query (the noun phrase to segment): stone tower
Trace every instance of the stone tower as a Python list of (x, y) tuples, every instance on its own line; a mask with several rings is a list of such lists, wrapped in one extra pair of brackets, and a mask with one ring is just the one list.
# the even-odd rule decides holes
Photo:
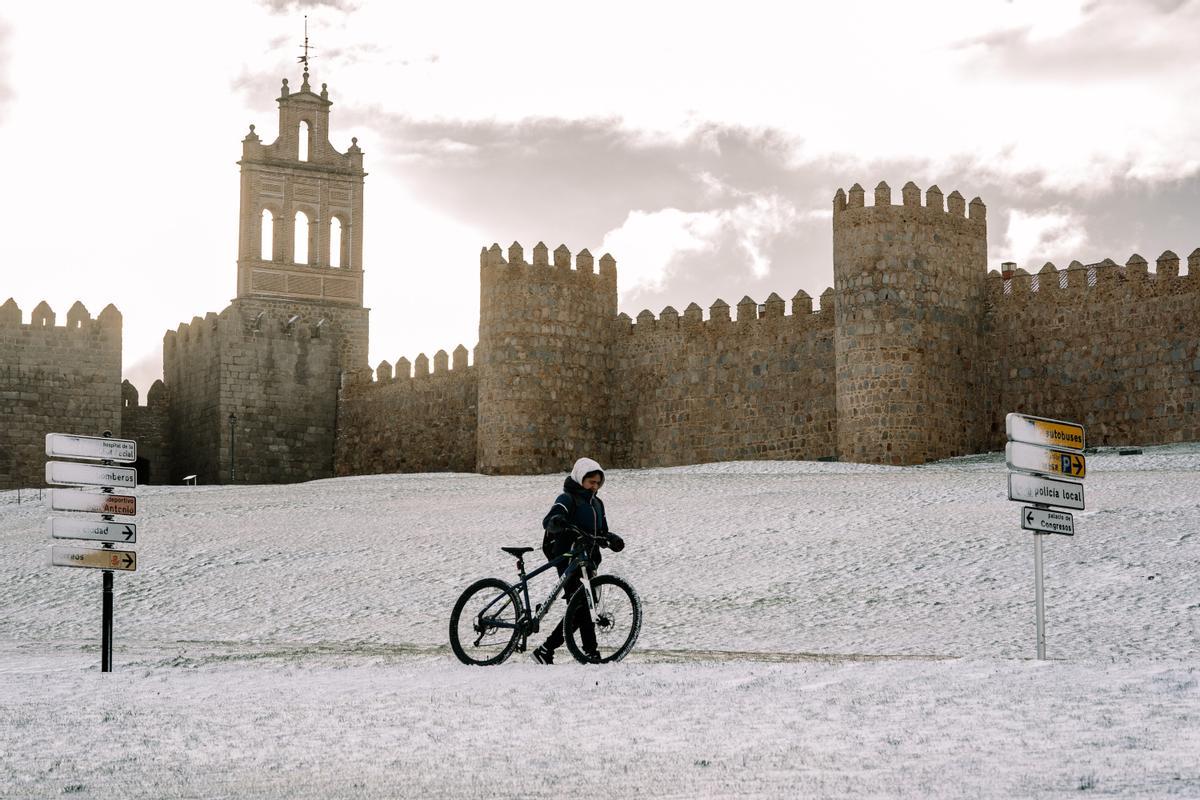
[(272, 144), (263, 144), (253, 127), (243, 141), (237, 270), (237, 296), (223, 312), (192, 320), (164, 336), (164, 375), (172, 393), (169, 430), (176, 447), (172, 478), (195, 473), (202, 482), (292, 482), (332, 476), (339, 382), (343, 373), (367, 369), (368, 310), (363, 307), (362, 226), (364, 176), (362, 154), (355, 139), (344, 154), (328, 141), (330, 103), (324, 83), (319, 94), (312, 91), (306, 69), (300, 89), (293, 93), (284, 78), (279, 103), (279, 135)]
[(480, 277), (481, 292), (478, 361), (478, 470), (488, 474), (539, 474), (566, 470), (580, 456), (590, 456), (606, 466), (611, 452), (610, 407), (611, 342), (617, 310), (616, 261), (607, 254), (600, 259), (598, 275), (590, 252), (579, 251), (572, 269), (571, 254), (564, 245), (554, 250), (552, 262), (546, 246), (540, 242), (532, 251), (532, 263), (526, 263), (521, 246), (514, 242), (505, 258), (498, 243), (481, 252)]
[(929, 188), (923, 205), (919, 190), (911, 181), (902, 188), (902, 205), (892, 205), (891, 190), (885, 182), (876, 186), (874, 206), (865, 207), (863, 187), (856, 184), (846, 193), (839, 189), (833, 201), (833, 260), (835, 283), (835, 349), (838, 458), (845, 461), (909, 464), (985, 450), (981, 344), (986, 268), (986, 208), (978, 197), (967, 204), (956, 190), (945, 200), (936, 185)]

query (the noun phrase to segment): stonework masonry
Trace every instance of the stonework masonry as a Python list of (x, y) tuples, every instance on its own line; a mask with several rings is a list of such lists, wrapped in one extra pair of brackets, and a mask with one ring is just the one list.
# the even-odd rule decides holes
[(477, 460), (479, 471), (506, 474), (556, 471), (586, 450), (602, 462), (610, 457), (613, 435), (611, 424), (612, 325), (617, 313), (616, 263), (609, 255), (600, 260), (598, 273), (591, 253), (581, 250), (572, 269), (571, 255), (564, 245), (555, 250), (552, 262), (545, 244), (534, 246), (532, 263), (525, 262), (521, 245), (514, 243), (506, 260), (497, 244), (480, 254), (480, 313), (478, 429)]
[(164, 383), (160, 380), (155, 381), (147, 393), (147, 405), (139, 405), (139, 396), (136, 388), (127, 380), (122, 383), (121, 427), (120, 431), (122, 438), (131, 439), (138, 443), (138, 460), (136, 464), (139, 484), (162, 484), (170, 482), (170, 466), (172, 462), (171, 441), (169, 426), (169, 401)]
[(856, 183), (846, 196), (840, 189), (834, 199), (833, 254), (836, 301), (836, 359), (838, 455), (847, 460), (911, 464), (979, 450), (983, 443), (982, 374), (979, 365), (986, 254), (985, 208), (979, 197), (971, 201), (968, 214), (964, 198), (955, 190), (945, 205), (939, 187), (930, 187), (923, 205), (919, 189), (910, 181), (902, 190), (902, 204), (894, 206), (890, 187), (885, 182), (876, 186), (874, 206), (865, 207), (863, 188)]
[(169, 435), (175, 446), (171, 475), (172, 482), (194, 473), (202, 483), (246, 482), (251, 483), (291, 482), (332, 476), (338, 390), (344, 364), (366, 363), (367, 310), (359, 308), (308, 304), (293, 300), (237, 299), (225, 311), (181, 325), (164, 337), (164, 371), (168, 387), (176, 387), (171, 396)]
[(635, 323), (622, 313), (617, 322), (614, 341), (615, 365), (612, 463), (624, 466), (657, 466), (741, 459), (813, 459), (833, 457), (837, 450), (834, 366), (832, 292), (822, 298), (823, 307), (814, 314), (812, 298), (798, 291), (787, 315), (785, 301), (773, 293), (761, 307), (747, 296), (738, 305), (735, 320), (723, 300), (712, 304), (707, 321), (697, 303), (689, 305), (682, 316), (670, 306), (657, 317), (644, 310)]
[(1018, 269), (1010, 278), (993, 274), (987, 278), (988, 311), (984, 319), (985, 338), (991, 355), (986, 364), (988, 379), (986, 394), (989, 426), (983, 449), (1002, 449), (1005, 438), (1003, 415), (1008, 411), (1052, 410), (1062, 418), (1084, 422), (1091, 445), (1153, 444), (1200, 440), (1200, 252), (1198, 248), (1187, 258), (1187, 274), (1180, 275), (1180, 258), (1170, 250), (1158, 256), (1155, 272), (1149, 272), (1146, 259), (1136, 253), (1122, 266), (1110, 260), (1090, 265), (1073, 262), (1063, 271), (1048, 263), (1034, 275)]
[(3, 420), (3, 433), (0, 437), (0, 489), (44, 486), (45, 434), (53, 432), (72, 432), (98, 436), (106, 430), (121, 434), (121, 369), (122, 315), (110, 304), (94, 320), (82, 303), (75, 303), (67, 313), (65, 326), (56, 325), (56, 314), (44, 301), (33, 310), (29, 323), (23, 323), (21, 311), (11, 298), (0, 307), (0, 416)]
[(629, 316), (618, 312), (618, 269), (613, 256), (535, 245), (528, 258), (519, 242), (481, 250), (479, 339), (472, 358), (466, 347), (368, 367), (369, 310), (363, 307), (363, 156), (354, 139), (343, 153), (330, 145), (328, 88), (314, 92), (305, 73), (299, 90), (280, 87), (278, 137), (265, 145), (252, 127), (242, 144), (236, 296), (227, 308), (181, 324), (163, 338), (164, 376), (139, 407), (137, 391), (120, 381), (121, 314), (110, 305), (95, 319), (77, 302), (61, 328), (44, 302), (26, 324), (12, 299), (0, 307), (0, 488), (42, 485), (45, 432), (114, 433), (139, 440), (143, 480), (172, 483), (194, 474), (201, 483), (269, 483), (388, 472), (465, 471), (501, 474), (561, 473), (583, 454), (612, 467), (651, 467), (737, 459), (819, 459), (908, 465), (1003, 447), (1005, 413), (1018, 411), (1082, 422), (1093, 446), (1200, 441), (1200, 248), (1183, 261), (1168, 250), (1151, 266), (1138, 254), (1125, 261), (987, 272), (986, 208), (981, 199), (905, 183), (897, 203), (889, 185), (877, 184), (870, 205), (860, 184), (833, 195), (833, 286), (815, 300), (801, 291), (790, 299), (743, 297), (733, 309), (724, 301)]
[(454, 351), (453, 369), (444, 350), (435, 354), (432, 373), (427, 357), (419, 356), (414, 368), (406, 358), (397, 359), (394, 375), (390, 363), (382, 362), (377, 369), (378, 383), (374, 383), (370, 373), (346, 374), (339, 404), (335, 463), (336, 475), (347, 475), (423, 471), (476, 472), (478, 383), (476, 367), (467, 365), (467, 348), (460, 346)]

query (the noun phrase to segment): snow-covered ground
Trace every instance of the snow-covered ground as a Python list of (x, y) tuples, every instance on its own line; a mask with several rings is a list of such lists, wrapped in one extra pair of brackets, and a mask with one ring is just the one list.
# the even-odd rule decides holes
[(389, 475), (276, 487), (141, 487), (137, 574), (117, 574), (115, 673), (98, 672), (100, 573), (46, 566), (45, 509), (0, 492), (0, 797), (626, 797), (907, 797), (1200, 796), (1200, 446), (1174, 446), (1125, 457), (1106, 451), (1088, 457), (1087, 511), (1075, 513), (1078, 536), (1045, 539), (1048, 662), (1035, 662), (1032, 535), (1019, 530), (1018, 504), (1006, 501), (1004, 460), (995, 454), (908, 468), (797, 462), (746, 462), (610, 473), (604, 491), (612, 527), (627, 538), (626, 552), (607, 555), (603, 569), (625, 575), (642, 593), (646, 620), (636, 653), (620, 665), (538, 667), (519, 656), (497, 668), (465, 668), (449, 654), (445, 634), (452, 601), (474, 578), (515, 572), (500, 546), (540, 543), (540, 519), (561, 486), (560, 476)]

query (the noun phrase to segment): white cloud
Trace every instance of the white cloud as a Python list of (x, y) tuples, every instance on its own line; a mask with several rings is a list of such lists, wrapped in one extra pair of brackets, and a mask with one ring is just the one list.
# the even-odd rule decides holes
[[(620, 288), (622, 296), (644, 289), (659, 289), (671, 277), (674, 264), (689, 254), (714, 250), (728, 242), (746, 255), (752, 276), (760, 278), (770, 273), (771, 263), (765, 252), (768, 243), (791, 226), (814, 215), (799, 213), (791, 203), (777, 195), (759, 195), (734, 190), (710, 176), (703, 176), (711, 195), (718, 188), (720, 194), (735, 196), (742, 201), (732, 207), (698, 212), (685, 212), (673, 207), (651, 212), (631, 211), (621, 226), (606, 233), (600, 250), (613, 253), (620, 263)], [(825, 219), (827, 215), (819, 214), (816, 218)]]
[(1013, 261), (1030, 272), (1035, 272), (1048, 260), (1061, 260), (1059, 267), (1065, 266), (1065, 262), (1079, 258), (1083, 247), (1087, 244), (1086, 226), (1082, 218), (1066, 209), (1056, 208), (1045, 212), (1032, 212), (1016, 209), (1010, 210), (1005, 238), (1006, 251), (1003, 260)]
[(621, 226), (605, 234), (600, 251), (614, 254), (618, 259), (620, 274), (620, 289), (622, 294), (645, 288), (661, 288), (669, 273), (672, 265), (679, 257), (692, 253), (714, 249), (721, 224), (720, 216), (713, 212), (685, 212), (671, 207), (651, 212), (637, 210), (631, 211)]

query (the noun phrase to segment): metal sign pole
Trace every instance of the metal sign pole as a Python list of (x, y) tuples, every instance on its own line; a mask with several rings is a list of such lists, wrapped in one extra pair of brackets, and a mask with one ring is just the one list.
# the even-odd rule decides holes
[[(109, 570), (103, 570), (102, 628), (101, 670), (106, 673), (112, 671), (113, 607), (113, 572)], [(110, 544), (105, 544), (104, 547), (111, 548)]]
[(1044, 534), (1034, 533), (1035, 590), (1036, 614), (1037, 657), (1040, 661), (1045, 659), (1045, 613), (1043, 582), (1043, 552), (1042, 541)]
[[(102, 614), (101, 672), (107, 673), (112, 671), (113, 606), (113, 571), (104, 569), (103, 574)], [(113, 487), (103, 487), (101, 491), (105, 494), (113, 494)], [(104, 542), (102, 549), (113, 549), (113, 544)], [(113, 515), (102, 515), (102, 519), (109, 521), (113, 520)], [(112, 436), (111, 432), (106, 430), (102, 436), (107, 439)], [(104, 460), (100, 462), (107, 466), (112, 464), (112, 460)]]

